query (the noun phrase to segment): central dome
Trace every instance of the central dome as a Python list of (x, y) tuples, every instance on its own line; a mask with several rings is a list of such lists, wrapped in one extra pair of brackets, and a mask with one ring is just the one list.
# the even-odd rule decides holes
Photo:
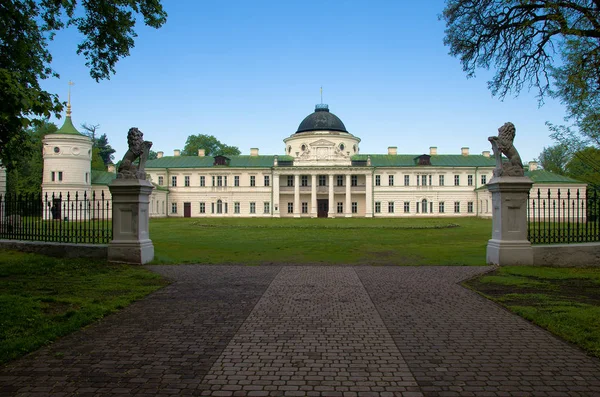
[(335, 115), (329, 112), (328, 105), (324, 104), (317, 104), (315, 108), (315, 112), (307, 116), (300, 124), (296, 133), (312, 131), (321, 131), (326, 130), (331, 131), (348, 132), (342, 121)]

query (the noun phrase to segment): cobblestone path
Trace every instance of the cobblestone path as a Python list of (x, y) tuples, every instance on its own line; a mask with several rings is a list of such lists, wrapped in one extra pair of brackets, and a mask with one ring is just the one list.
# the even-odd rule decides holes
[(182, 265), (149, 267), (175, 281), (172, 285), (104, 320), (0, 369), (0, 395), (45, 396), (152, 395), (256, 396), (600, 396), (600, 360), (589, 357), (577, 349), (460, 286), (457, 282), (488, 270), (484, 267), (259, 267)]

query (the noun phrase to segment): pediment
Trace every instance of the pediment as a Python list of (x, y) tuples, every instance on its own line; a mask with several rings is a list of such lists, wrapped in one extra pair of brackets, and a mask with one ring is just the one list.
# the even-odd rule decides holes
[(323, 147), (331, 146), (335, 146), (335, 143), (327, 140), (325, 139), (320, 139), (316, 141), (309, 144), (310, 146)]

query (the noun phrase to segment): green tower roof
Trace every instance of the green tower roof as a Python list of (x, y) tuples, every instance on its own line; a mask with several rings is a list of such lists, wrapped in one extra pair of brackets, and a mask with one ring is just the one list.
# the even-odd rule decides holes
[(66, 118), (64, 123), (61, 128), (54, 133), (59, 134), (83, 135), (74, 127), (74, 126), (72, 122), (71, 117), (69, 114)]

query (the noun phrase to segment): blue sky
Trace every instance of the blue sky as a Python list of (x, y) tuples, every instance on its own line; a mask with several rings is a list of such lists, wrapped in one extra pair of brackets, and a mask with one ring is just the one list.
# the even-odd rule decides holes
[[(139, 127), (154, 144), (153, 149), (172, 156), (173, 149), (183, 149), (187, 137), (192, 134), (210, 134), (248, 154), (251, 147), (258, 147), (261, 154), (284, 154), (283, 139), (294, 133), (302, 119), (314, 110), (314, 105), (320, 102), (320, 87), (323, 86), (323, 101), (344, 123), (349, 132), (361, 138), (361, 153), (387, 153), (387, 146), (398, 146), (398, 153), (427, 154), (430, 146), (437, 146), (439, 154), (458, 154), (465, 145), (475, 154), (491, 148), (487, 140), (505, 121), (512, 121), (517, 127), (516, 146), (525, 162), (538, 156), (543, 147), (553, 144), (544, 122), (562, 123), (565, 108), (550, 99), (540, 108), (534, 93), (522, 92), (519, 97), (500, 100), (491, 96), (486, 84), (493, 73), (481, 70), (474, 79), (467, 79), (458, 60), (448, 55), (448, 48), (443, 46), (444, 22), (437, 20), (445, 4), (440, 0), (412, 1), (247, 1), (209, 2), (190, 0), (162, 0), (169, 15), (166, 25), (157, 30), (138, 25), (136, 44), (130, 56), (119, 61), (114, 77), (97, 83), (90, 77), (83, 57), (76, 55), (76, 44), (82, 40), (75, 30), (61, 31), (50, 46), (54, 58), (52, 66), (62, 78), (43, 81), (41, 86), (67, 100), (68, 80), (76, 82), (72, 89), (73, 121), (77, 127), (83, 123), (100, 125), (99, 133), (107, 133), (110, 144), (117, 150), (115, 161), (121, 158), (127, 148), (125, 135), (130, 127)], [(63, 120), (52, 119), (60, 126)]]

